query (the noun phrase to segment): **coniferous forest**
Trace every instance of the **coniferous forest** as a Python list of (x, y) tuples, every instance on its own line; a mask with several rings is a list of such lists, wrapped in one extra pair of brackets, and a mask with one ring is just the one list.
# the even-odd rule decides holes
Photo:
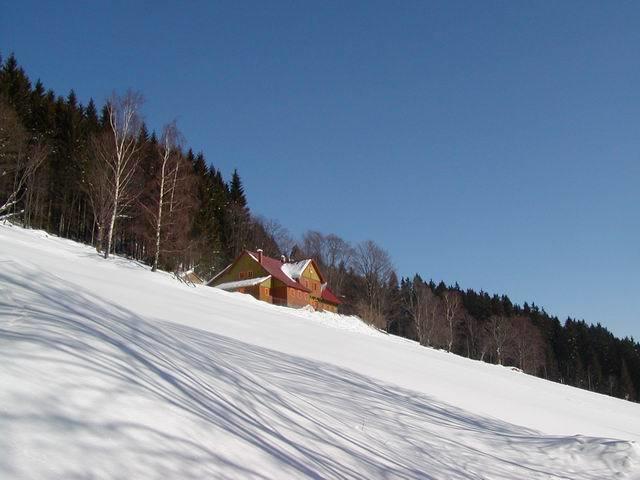
[(0, 218), (94, 246), (105, 258), (114, 253), (149, 264), (149, 268), (176, 272), (177, 276), (192, 270), (206, 280), (226, 266), (241, 250), (261, 248), (270, 256), (313, 257), (325, 273), (333, 291), (343, 299), (342, 313), (357, 314), (382, 330), (475, 359), (516, 368), (547, 379), (634, 401), (640, 397), (640, 345), (632, 338), (618, 339), (604, 327), (569, 318), (563, 322), (535, 304), (514, 305), (506, 295), (494, 295), (423, 279), (420, 275), (398, 279), (389, 254), (372, 240), (353, 245), (337, 235), (309, 231), (296, 241), (278, 221), (261, 218), (250, 210), (239, 171), (234, 171), (228, 180), (201, 152), (192, 152), (175, 123), (169, 122), (159, 131), (150, 131), (141, 119), (143, 97), (132, 91), (114, 95), (102, 103), (81, 104), (72, 90), (63, 98), (47, 88), (40, 80), (32, 82), (13, 55), (0, 61)]

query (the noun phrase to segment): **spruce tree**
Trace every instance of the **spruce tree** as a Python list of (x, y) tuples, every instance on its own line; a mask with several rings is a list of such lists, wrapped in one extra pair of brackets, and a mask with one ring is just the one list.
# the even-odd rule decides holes
[(236, 168), (234, 170), (229, 188), (229, 198), (231, 202), (243, 208), (247, 206), (247, 201), (245, 195), (243, 186), (239, 175)]

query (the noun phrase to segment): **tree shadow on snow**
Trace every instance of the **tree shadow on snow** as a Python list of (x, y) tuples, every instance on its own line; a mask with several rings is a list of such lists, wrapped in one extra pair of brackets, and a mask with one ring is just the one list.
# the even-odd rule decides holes
[[(549, 464), (545, 448), (568, 440), (543, 436), (532, 430), (466, 412), (419, 393), (399, 388), (336, 366), (289, 355), (178, 324), (146, 320), (53, 275), (36, 275), (16, 265), (0, 271), (0, 284), (10, 285), (12, 299), (0, 298), (0, 325), (0, 357), (20, 376), (22, 366), (44, 358), (62, 368), (81, 369), (86, 375), (75, 375), (49, 398), (22, 398), (13, 400), (36, 406), (23, 412), (20, 408), (0, 410), (0, 422), (10, 426), (12, 431), (24, 430), (64, 432), (66, 454), (92, 459), (82, 468), (61, 466), (52, 477), (85, 478), (96, 476), (163, 478), (340, 478), (349, 479), (394, 478), (404, 479), (481, 478), (577, 478), (569, 463)], [(117, 420), (101, 421), (102, 404), (132, 389), (191, 419), (198, 431), (193, 434), (122, 413)], [(90, 392), (97, 401), (74, 410), (57, 408), (81, 392)], [(238, 448), (251, 452), (249, 458), (261, 458), (260, 465), (269, 464), (269, 469), (241, 462)], [(43, 437), (34, 443), (53, 452), (58, 448)], [(207, 444), (207, 431), (224, 442), (229, 445)], [(0, 458), (0, 472), (9, 473), (12, 461)], [(602, 471), (581, 472), (581, 478), (600, 478)]]

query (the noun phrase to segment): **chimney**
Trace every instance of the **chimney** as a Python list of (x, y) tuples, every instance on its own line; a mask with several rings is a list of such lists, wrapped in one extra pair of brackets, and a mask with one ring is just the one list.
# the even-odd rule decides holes
[(286, 263), (286, 257), (283, 253), (280, 258), (282, 264), (283, 262), (283, 264)]
[(257, 252), (258, 256), (258, 260), (259, 264), (263, 264), (262, 263), (263, 250), (262, 249), (258, 249)]

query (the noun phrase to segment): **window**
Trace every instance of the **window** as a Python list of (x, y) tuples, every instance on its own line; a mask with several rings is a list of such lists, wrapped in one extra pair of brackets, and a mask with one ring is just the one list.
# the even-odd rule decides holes
[(246, 272), (242, 271), (240, 272), (239, 273), (239, 279), (242, 280), (247, 278), (246, 276)]
[(252, 271), (248, 271), (247, 273), (247, 277), (245, 278), (253, 278), (253, 273)]

